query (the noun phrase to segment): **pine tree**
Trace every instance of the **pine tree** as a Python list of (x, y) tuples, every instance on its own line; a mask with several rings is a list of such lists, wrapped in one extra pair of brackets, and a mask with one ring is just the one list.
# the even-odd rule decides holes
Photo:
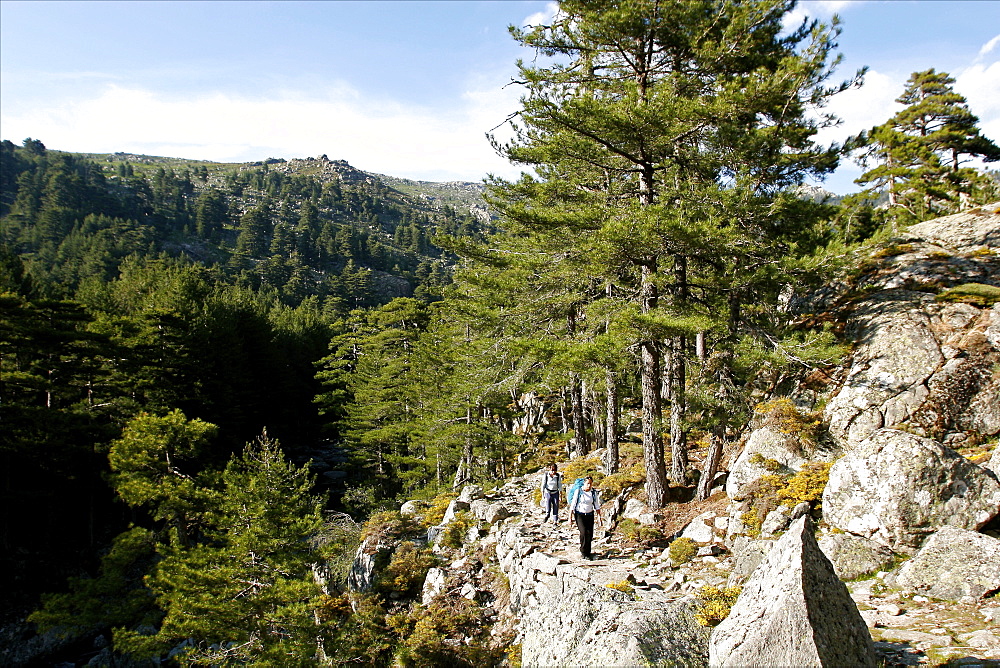
[(894, 227), (900, 222), (913, 222), (954, 211), (996, 196), (995, 183), (972, 169), (961, 166), (970, 159), (978, 157), (987, 162), (1000, 160), (1000, 147), (979, 133), (978, 119), (969, 109), (965, 98), (953, 90), (954, 78), (945, 73), (931, 69), (911, 74), (903, 93), (896, 101), (907, 106), (885, 123), (870, 130), (870, 146), (862, 157), (862, 164), (877, 163), (856, 181), (860, 184), (870, 184), (869, 191), (888, 193), (889, 211)]
[[(798, 183), (806, 173), (825, 174), (834, 168), (842, 147), (818, 148), (810, 140), (820, 126), (834, 119), (807, 120), (806, 108), (849, 86), (850, 82), (826, 88), (836, 30), (812, 21), (783, 36), (782, 18), (795, 4), (777, 0), (743, 3), (720, 1), (638, 2), (611, 6), (595, 0), (566, 0), (551, 25), (511, 31), (519, 42), (557, 60), (545, 65), (519, 63), (521, 79), (527, 88), (512, 143), (497, 147), (511, 160), (534, 167), (539, 178), (524, 174), (517, 183), (493, 179), (491, 201), (501, 213), (508, 233), (544, 243), (564, 234), (552, 257), (567, 247), (580, 251), (582, 271), (624, 287), (627, 297), (614, 319), (629, 323), (641, 354), (642, 418), (649, 503), (656, 508), (665, 503), (666, 477), (661, 429), (662, 340), (670, 340), (669, 397), (671, 406), (672, 478), (682, 479), (685, 473), (685, 375), (690, 337), (706, 327), (705, 312), (692, 297), (693, 278), (723, 290), (718, 278), (725, 269), (752, 261), (775, 266), (788, 241), (775, 241), (800, 223), (773, 207), (776, 191)], [(540, 253), (554, 250), (539, 244)]]
[(112, 483), (121, 499), (131, 506), (144, 506), (149, 508), (153, 519), (165, 521), (170, 528), (175, 541), (185, 546), (189, 543), (193, 525), (202, 508), (203, 493), (196, 481), (197, 456), (216, 429), (214, 425), (198, 420), (188, 420), (181, 411), (175, 409), (162, 418), (143, 413), (129, 422), (121, 438), (113, 443), (108, 458), (113, 476)]
[(183, 665), (314, 665), (322, 634), (312, 615), (322, 592), (311, 571), (318, 558), (309, 546), (322, 527), (321, 501), (310, 492), (313, 482), (306, 466), (299, 468), (288, 462), (276, 443), (264, 436), (229, 463), (222, 475), (222, 489), (208, 517), (204, 542), (189, 548), (176, 545), (163, 547), (163, 559), (147, 580), (165, 614), (157, 633), (149, 636), (118, 629), (115, 635), (116, 649), (157, 656), (183, 642), (184, 650), (175, 658)]

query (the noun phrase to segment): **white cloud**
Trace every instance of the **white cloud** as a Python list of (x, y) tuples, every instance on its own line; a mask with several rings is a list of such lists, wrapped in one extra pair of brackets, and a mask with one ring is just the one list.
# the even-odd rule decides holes
[(958, 74), (954, 86), (955, 91), (965, 96), (971, 111), (978, 116), (980, 120), (979, 127), (982, 134), (996, 142), (1000, 142), (1000, 60), (987, 65), (978, 63), (967, 68)]
[(477, 81), (454, 107), (448, 111), (403, 105), (391, 99), (372, 99), (341, 83), (317, 92), (286, 91), (252, 98), (219, 93), (184, 97), (166, 95), (142, 88), (108, 85), (96, 95), (22, 112), (5, 110), (1, 120), (4, 137), (35, 136), (54, 149), (87, 152), (121, 151), (228, 162), (258, 160), (268, 157), (305, 157), (326, 154), (332, 159), (344, 159), (360, 169), (424, 180), (479, 180), (487, 171), (514, 177), (519, 171), (494, 153), (484, 134), (518, 108), (518, 92), (495, 81)]
[(979, 60), (984, 57), (995, 49), (1000, 43), (1000, 34), (997, 35), (983, 45), (980, 49), (978, 55)]
[(849, 6), (857, 6), (862, 4), (862, 0), (803, 0), (794, 9), (783, 17), (783, 28), (787, 30), (797, 27), (807, 18), (825, 20)]
[(531, 14), (522, 21), (522, 27), (524, 27), (550, 24), (557, 13), (559, 9), (558, 2), (549, 2), (542, 11)]
[(873, 70), (869, 70), (861, 87), (847, 90), (833, 97), (824, 111), (833, 113), (841, 119), (842, 123), (836, 127), (826, 128), (817, 133), (816, 140), (820, 143), (841, 142), (848, 137), (885, 122), (904, 106), (894, 101), (903, 91), (905, 81), (896, 79), (891, 76)]

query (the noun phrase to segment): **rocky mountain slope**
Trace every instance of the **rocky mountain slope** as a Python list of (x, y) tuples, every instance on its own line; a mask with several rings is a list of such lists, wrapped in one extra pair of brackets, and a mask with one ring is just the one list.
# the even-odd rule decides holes
[[(801, 316), (841, 323), (854, 348), (840, 369), (809, 375), (794, 393), (765, 405), (731, 454), (708, 502), (671, 505), (665, 512), (646, 509), (639, 488), (628, 488), (606, 504), (606, 524), (598, 533), (596, 561), (579, 559), (575, 528), (545, 524), (534, 497), (538, 474), (513, 479), (490, 491), (471, 485), (449, 507), (443, 519), (416, 540), (431, 544), (443, 565), (429, 570), (419, 597), (424, 606), (443, 596), (477, 601), (497, 643), (519, 649), (522, 665), (1000, 665), (1000, 203), (917, 225), (873, 252), (842, 284), (792, 301)], [(399, 541), (369, 541), (360, 548), (351, 581), (355, 591), (370, 588)], [(401, 512), (416, 517), (428, 511), (412, 501)], [(646, 528), (627, 537), (624, 526)], [(485, 577), (493, 568), (505, 577)]]

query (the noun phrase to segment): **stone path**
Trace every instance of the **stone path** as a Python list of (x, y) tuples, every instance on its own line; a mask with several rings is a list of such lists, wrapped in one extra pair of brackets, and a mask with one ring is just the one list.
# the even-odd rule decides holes
[[(487, 496), (490, 501), (504, 504), (514, 515), (495, 526), (484, 540), (496, 544), (501, 566), (510, 579), (512, 608), (515, 614), (537, 603), (539, 588), (559, 581), (564, 590), (569, 580), (601, 586), (626, 582), (632, 587), (636, 600), (645, 603), (691, 601), (704, 585), (724, 586), (736, 562), (731, 554), (705, 555), (683, 565), (672, 565), (664, 548), (643, 550), (625, 544), (619, 536), (607, 533), (607, 523), (595, 533), (593, 562), (580, 557), (577, 528), (567, 521), (567, 508), (560, 508), (562, 523), (543, 522), (545, 512), (532, 500), (540, 477), (536, 474), (513, 479)], [(949, 664), (1000, 668), (1000, 599), (946, 603), (889, 589), (877, 578), (848, 584), (852, 595), (869, 627), (878, 653), (883, 657), (886, 667)]]

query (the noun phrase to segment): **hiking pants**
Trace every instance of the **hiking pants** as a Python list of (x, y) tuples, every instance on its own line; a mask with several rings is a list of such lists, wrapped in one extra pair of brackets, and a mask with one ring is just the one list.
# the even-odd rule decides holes
[(583, 557), (590, 557), (594, 526), (594, 512), (587, 513), (575, 512), (575, 519), (580, 535), (580, 552)]
[(559, 493), (546, 490), (544, 493), (546, 494), (546, 521), (551, 516), (558, 522), (559, 500)]

